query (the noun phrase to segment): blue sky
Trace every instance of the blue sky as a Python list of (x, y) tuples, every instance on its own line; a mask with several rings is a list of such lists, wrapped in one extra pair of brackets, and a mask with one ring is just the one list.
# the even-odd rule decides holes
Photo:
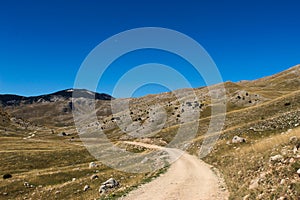
[[(83, 1), (76, 0), (52, 1), (13, 0), (9, 1), (2, 1), (0, 5), (0, 93), (11, 93), (23, 95), (38, 95), (72, 87), (79, 67), (89, 52), (101, 42), (113, 35), (126, 30), (141, 27), (163, 27), (179, 31), (193, 38), (204, 47), (216, 63), (224, 81), (251, 80), (279, 72), (300, 63), (300, 23), (299, 16), (300, 2), (296, 0), (278, 1), (260, 1), (256, 0), (248, 1), (237, 1), (189, 0), (181, 1), (135, 0), (127, 1), (123, 0)], [(201, 87), (203, 83), (190, 67), (188, 63), (167, 53), (156, 51), (144, 51), (118, 59), (111, 68), (98, 86), (98, 91), (111, 94), (117, 79), (132, 66), (149, 62), (158, 62), (174, 67), (182, 67), (181, 73), (187, 77), (193, 87)], [(165, 91), (165, 88), (155, 85), (147, 85), (134, 92), (135, 96)]]

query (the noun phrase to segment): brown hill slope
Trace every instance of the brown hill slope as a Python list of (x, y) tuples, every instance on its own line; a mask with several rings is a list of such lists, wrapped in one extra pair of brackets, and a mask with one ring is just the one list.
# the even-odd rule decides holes
[[(253, 81), (245, 81), (237, 83), (227, 82), (223, 84), (225, 89), (227, 110), (225, 123), (219, 140), (205, 160), (219, 169), (223, 173), (231, 195), (231, 199), (258, 199), (277, 199), (284, 196), (288, 199), (296, 199), (300, 197), (299, 191), (300, 185), (295, 173), (300, 166), (300, 150), (293, 151), (297, 144), (289, 143), (289, 139), (294, 136), (300, 140), (299, 131), (300, 117), (300, 85), (299, 78), (300, 64), (281, 73)], [(37, 185), (41, 184), (47, 186), (39, 193), (34, 193), (28, 189), (25, 193), (34, 198), (45, 198), (50, 194), (55, 195), (56, 190), (61, 191), (56, 196), (64, 199), (96, 198), (98, 194), (95, 188), (86, 193), (81, 192), (73, 193), (82, 189), (78, 182), (71, 182), (72, 176), (76, 176), (82, 182), (90, 184), (94, 187), (98, 187), (95, 183), (88, 180), (85, 173), (95, 173), (87, 168), (87, 162), (94, 160), (82, 146), (76, 135), (71, 108), (79, 108), (69, 99), (61, 99), (54, 101), (37, 101), (15, 105), (5, 105), (1, 115), (3, 124), (9, 122), (6, 112), (13, 118), (27, 120), (37, 125), (28, 130), (19, 130), (26, 135), (32, 136), (35, 129), (34, 137), (25, 140), (19, 137), (6, 137), (0, 142), (1, 148), (5, 150), (1, 162), (11, 166), (14, 162), (20, 162), (12, 168), (2, 166), (1, 171), (8, 172), (13, 169), (20, 180), (31, 180)], [(118, 144), (123, 140), (129, 140), (146, 142), (163, 145), (173, 140), (176, 135), (179, 126), (184, 126), (188, 132), (192, 121), (198, 122), (200, 126), (188, 150), (192, 154), (198, 154), (208, 128), (211, 117), (212, 106), (222, 106), (222, 98), (213, 105), (210, 96), (210, 92), (217, 95), (222, 93), (222, 84), (194, 89), (197, 98), (192, 97), (189, 93), (192, 89), (184, 89), (176, 92), (181, 94), (178, 100), (173, 93), (165, 93), (129, 99), (129, 112), (120, 109), (112, 116), (111, 111), (111, 101), (97, 100), (96, 105), (98, 121), (92, 124), (83, 124), (87, 130), (97, 133), (100, 129), (104, 131), (108, 137)], [(135, 178), (129, 179), (130, 175), (108, 169), (101, 165), (101, 177), (115, 175), (125, 185), (133, 186), (147, 176), (141, 174)], [(4, 183), (0, 184), (0, 190), (10, 190), (12, 194), (11, 198), (21, 199), (22, 195), (17, 192), (23, 190), (22, 181), (18, 181), (19, 187), (12, 182), (7, 187)], [(183, 122), (179, 120), (187, 112), (191, 112), (200, 108), (200, 118), (192, 117)], [(143, 134), (147, 131), (154, 134), (145, 139), (132, 137), (128, 133)], [(117, 125), (127, 113), (133, 121), (123, 123), (127, 126), (121, 128)], [(247, 142), (234, 145), (231, 141), (235, 135), (245, 138)], [(277, 163), (269, 163), (270, 157), (277, 154), (283, 155), (283, 159)], [(63, 131), (72, 132), (72, 136), (61, 137), (55, 134)], [(145, 151), (134, 147), (125, 147), (135, 152)], [(31, 174), (36, 174), (36, 170), (43, 172), (34, 179)], [(113, 103), (121, 103), (124, 99), (114, 99)], [(75, 171), (75, 166), (83, 168), (82, 172)], [(129, 188), (119, 188), (118, 192), (122, 193)], [(48, 160), (51, 165), (51, 169), (44, 164)], [(150, 128), (146, 125), (155, 122), (155, 126)], [(48, 187), (56, 188), (48, 192)], [(79, 101), (80, 105), (84, 105), (84, 101)], [(162, 109), (157, 109), (158, 103)], [(47, 126), (44, 128), (37, 128), (40, 126)], [(29, 150), (23, 152), (24, 148)], [(56, 175), (51, 177), (50, 173)]]

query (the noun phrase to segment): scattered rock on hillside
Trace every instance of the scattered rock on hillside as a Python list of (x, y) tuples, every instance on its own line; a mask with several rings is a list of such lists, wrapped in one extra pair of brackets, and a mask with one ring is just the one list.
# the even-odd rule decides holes
[(297, 173), (299, 176), (300, 178), (300, 167), (297, 171)]
[(60, 136), (68, 136), (69, 134), (65, 132), (62, 132), (56, 135)]
[(106, 181), (102, 183), (102, 185), (106, 185), (110, 187), (115, 187), (119, 185), (119, 183), (113, 178), (111, 178)]
[(119, 183), (113, 178), (108, 179), (107, 181), (103, 182), (99, 189), (99, 193), (104, 193), (108, 190), (106, 189), (113, 188), (119, 186)]
[(296, 154), (298, 150), (299, 147), (295, 146), (294, 145), (293, 152), (295, 154)]
[(95, 162), (90, 162), (89, 164), (89, 168), (94, 168), (98, 166)]
[(100, 178), (97, 176), (99, 175), (93, 174), (95, 175), (92, 175), (90, 179), (92, 180)]
[(287, 198), (283, 196), (281, 196), (281, 197), (276, 200), (287, 200)]
[(101, 194), (106, 192), (107, 188), (105, 185), (101, 185), (99, 189), (99, 193)]
[(85, 185), (83, 189), (83, 191), (87, 191), (90, 187), (89, 185)]
[(292, 138), (291, 136), (289, 140), (290, 144), (295, 144), (293, 145), (297, 144), (298, 140), (299, 139), (295, 136), (292, 136)]
[(232, 140), (232, 143), (243, 143), (247, 141), (243, 138), (238, 136), (234, 136)]
[(270, 162), (280, 162), (283, 158), (283, 156), (278, 154), (279, 155), (271, 156), (270, 158)]
[(250, 196), (250, 194), (249, 194), (245, 196), (244, 195), (243, 200), (249, 200)]
[(24, 182), (23, 186), (24, 185), (26, 188), (34, 188), (34, 185), (27, 183), (29, 182)]

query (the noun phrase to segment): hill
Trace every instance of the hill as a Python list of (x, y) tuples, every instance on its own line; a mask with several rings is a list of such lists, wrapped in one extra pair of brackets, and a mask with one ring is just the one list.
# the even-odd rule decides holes
[[(97, 121), (83, 123), (81, 128), (89, 133), (98, 133), (101, 129), (115, 145), (120, 146), (129, 151), (147, 153), (153, 150), (123, 143), (130, 141), (148, 143), (155, 145), (164, 146), (176, 138), (177, 132), (181, 126), (188, 135), (192, 123), (199, 123), (199, 127), (187, 150), (191, 154), (198, 154), (212, 118), (222, 115), (226, 117), (219, 139), (208, 156), (203, 160), (220, 170), (223, 175), (230, 194), (230, 199), (295, 199), (300, 198), (300, 185), (298, 179), (297, 171), (300, 167), (300, 130), (300, 64), (287, 70), (274, 75), (251, 81), (229, 82), (211, 86), (193, 89), (186, 89), (154, 95), (148, 95), (140, 98), (122, 99), (114, 99), (107, 95), (97, 94), (95, 112), (97, 116)], [(14, 95), (0, 95), (3, 109), (0, 113), (3, 128), (12, 122), (12, 118), (31, 125), (13, 126), (15, 130), (5, 134), (1, 131), (2, 138), (0, 145), (3, 152), (1, 163), (5, 163), (0, 170), (6, 173), (11, 172), (16, 177), (15, 182), (0, 183), (0, 191), (6, 191), (8, 197), (16, 199), (23, 197), (24, 193), (31, 198), (44, 198), (51, 195), (61, 199), (104, 198), (114, 198), (110, 195), (121, 196), (145, 180), (150, 180), (162, 171), (148, 174), (133, 174), (120, 172), (99, 164), (98, 172), (87, 167), (89, 162), (95, 160), (84, 147), (78, 136), (72, 113), (72, 108), (78, 111), (83, 111), (85, 106), (89, 106), (90, 95), (88, 91), (82, 90), (87, 100), (77, 99), (71, 99), (72, 90), (65, 90), (53, 94), (36, 97), (22, 97)], [(100, 185), (89, 179), (89, 175), (97, 173), (101, 177), (101, 181), (113, 175), (123, 186), (100, 196), (96, 190)], [(35, 192), (27, 188), (23, 194), (19, 192), (24, 189), (22, 184), (25, 180), (43, 186)], [(215, 113), (212, 117), (213, 109), (225, 106), (227, 113)], [(87, 192), (82, 191), (82, 184), (89, 184), (92, 189)], [(194, 115), (185, 115), (196, 110), (200, 110), (200, 116)], [(241, 143), (236, 143), (233, 139), (237, 136), (243, 139)], [(121, 107), (126, 100), (130, 108)], [(82, 119), (90, 119), (91, 115), (87, 113)], [(271, 159), (274, 155), (281, 158), (275, 161)], [(117, 106), (112, 115), (112, 104)], [(213, 102), (211, 95), (216, 97)], [(75, 177), (77, 181), (70, 181)], [(191, 94), (195, 92), (196, 97)]]

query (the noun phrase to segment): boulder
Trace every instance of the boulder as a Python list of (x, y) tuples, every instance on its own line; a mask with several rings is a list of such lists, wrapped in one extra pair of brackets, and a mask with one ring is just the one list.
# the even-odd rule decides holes
[(28, 182), (24, 182), (24, 184), (22, 184), (26, 187), (29, 187), (30, 186)]
[(278, 154), (279, 155), (271, 156), (270, 158), (270, 162), (280, 162), (283, 158), (283, 156)]
[(119, 184), (115, 179), (111, 178), (107, 180), (108, 181), (103, 182), (99, 189), (99, 193), (104, 193), (108, 190), (106, 189), (113, 188), (119, 186)]
[(90, 187), (89, 185), (85, 185), (83, 189), (83, 191), (87, 191)]
[(99, 193), (102, 194), (100, 193), (105, 193), (107, 189), (107, 186), (103, 185), (101, 185), (99, 189)]
[(234, 136), (232, 140), (232, 143), (242, 143), (246, 142), (245, 138), (243, 138), (238, 136)]
[(90, 162), (89, 164), (89, 168), (93, 168), (97, 167), (97, 164), (94, 162)]
[(98, 175), (95, 174), (90, 177), (91, 180), (98, 179), (99, 178)]
[(298, 141), (298, 138), (296, 136), (292, 136), (292, 138), (291, 136), (289, 140), (290, 144), (292, 144), (296, 145)]
[(115, 179), (111, 178), (106, 181), (102, 183), (102, 185), (106, 185), (107, 187), (112, 188), (118, 186), (119, 184)]

